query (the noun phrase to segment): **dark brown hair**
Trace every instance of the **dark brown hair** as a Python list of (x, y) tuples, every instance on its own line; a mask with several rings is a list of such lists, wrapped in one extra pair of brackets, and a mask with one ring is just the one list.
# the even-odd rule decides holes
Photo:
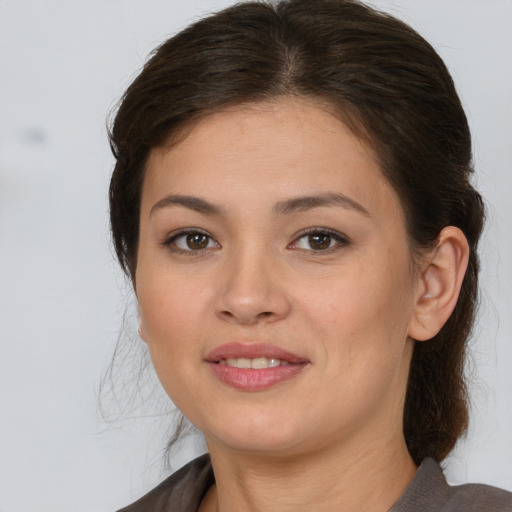
[(140, 199), (146, 160), (150, 149), (162, 144), (201, 117), (225, 107), (249, 102), (268, 101), (287, 95), (296, 95), (326, 102), (353, 131), (371, 145), (385, 175), (399, 195), (406, 217), (412, 252), (434, 246), (441, 229), (450, 225), (459, 227), (468, 239), (471, 251), (469, 265), (455, 311), (437, 336), (427, 342), (416, 342), (410, 371), (404, 414), (404, 432), (409, 451), (417, 464), (427, 455), (442, 461), (468, 427), (467, 396), (463, 373), (467, 340), (471, 332), (477, 295), (478, 258), (476, 250), (483, 224), (484, 210), (482, 199), (471, 185), (471, 140), (466, 118), (449, 73), (441, 59), (429, 44), (405, 23), (354, 0), (285, 0), (273, 2), (251, 2), (241, 3), (198, 21), (160, 46), (125, 93), (112, 126), (110, 141), (116, 161), (110, 187), (111, 228), (116, 252), (123, 269), (134, 282), (137, 260)]

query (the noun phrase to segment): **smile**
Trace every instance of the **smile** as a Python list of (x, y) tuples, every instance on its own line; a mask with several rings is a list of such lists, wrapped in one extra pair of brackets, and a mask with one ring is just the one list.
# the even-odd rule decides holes
[(242, 357), (240, 358), (235, 358), (221, 359), (219, 362), (220, 365), (226, 365), (230, 367), (242, 368), (247, 369), (262, 369), (275, 367), (289, 365), (290, 363), (284, 360), (274, 358), (260, 357), (251, 359)]
[(300, 357), (273, 345), (259, 344), (248, 344), (232, 343), (219, 347), (209, 354), (205, 361), (215, 377), (228, 386), (243, 391), (263, 391), (292, 378), (299, 374), (310, 362), (306, 359)]

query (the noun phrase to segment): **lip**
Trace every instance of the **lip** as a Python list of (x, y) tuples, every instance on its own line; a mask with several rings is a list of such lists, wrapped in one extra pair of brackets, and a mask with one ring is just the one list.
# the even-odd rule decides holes
[[(266, 344), (227, 343), (216, 348), (205, 357), (206, 363), (216, 377), (225, 384), (236, 389), (246, 391), (260, 391), (268, 389), (277, 384), (292, 378), (298, 374), (309, 364), (308, 360), (274, 345)], [(221, 360), (232, 358), (245, 358), (252, 359), (262, 357), (279, 359), (289, 364), (280, 366), (261, 369), (242, 369), (219, 364)]]
[(308, 360), (274, 345), (257, 343), (253, 344), (239, 343), (230, 343), (219, 346), (207, 355), (206, 362), (218, 362), (222, 359), (235, 358), (247, 358), (251, 359), (261, 357), (274, 358), (282, 360), (292, 364), (296, 364), (308, 362)]

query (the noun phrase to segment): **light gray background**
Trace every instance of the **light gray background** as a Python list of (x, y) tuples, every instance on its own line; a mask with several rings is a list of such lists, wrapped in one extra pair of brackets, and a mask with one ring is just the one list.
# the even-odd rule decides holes
[[(107, 367), (120, 329), (128, 293), (111, 254), (107, 222), (107, 185), (113, 161), (106, 141), (105, 118), (144, 61), (148, 52), (173, 32), (208, 11), (233, 3), (227, 0), (165, 0), (38, 0), (0, 0), (0, 512), (112, 511), (138, 497), (163, 477), (160, 449), (164, 443), (161, 418), (143, 418), (108, 424), (97, 418), (98, 389), (102, 372)], [(510, 193), (512, 182), (512, 0), (376, 0), (372, 3), (408, 21), (436, 46), (453, 73), (472, 126), (479, 187), (489, 201), (489, 221), (482, 246), (483, 268), (483, 303), (472, 349), (474, 362), (470, 366), (474, 404), (470, 434), (448, 461), (447, 470), (451, 482), (474, 481), (486, 482), (512, 490), (512, 294), (512, 241)], [(190, 449), (179, 456), (176, 465), (191, 457)]]

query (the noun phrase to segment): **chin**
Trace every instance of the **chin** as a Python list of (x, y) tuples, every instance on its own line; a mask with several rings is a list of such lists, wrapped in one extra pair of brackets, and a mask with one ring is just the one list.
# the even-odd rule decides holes
[(213, 442), (221, 444), (234, 450), (248, 452), (271, 455), (281, 455), (297, 451), (311, 435), (310, 429), (302, 429), (288, 413), (287, 417), (270, 413), (266, 415), (239, 415), (216, 424), (222, 429), (201, 429), (205, 435), (209, 445)]
[[(263, 435), (256, 437), (249, 438), (241, 435), (224, 435), (214, 440), (233, 451), (249, 453), (254, 455), (277, 456), (283, 457), (286, 453), (295, 454), (297, 451), (295, 442), (289, 439), (285, 439), (281, 436)], [(207, 436), (207, 445), (211, 448), (212, 439)]]

